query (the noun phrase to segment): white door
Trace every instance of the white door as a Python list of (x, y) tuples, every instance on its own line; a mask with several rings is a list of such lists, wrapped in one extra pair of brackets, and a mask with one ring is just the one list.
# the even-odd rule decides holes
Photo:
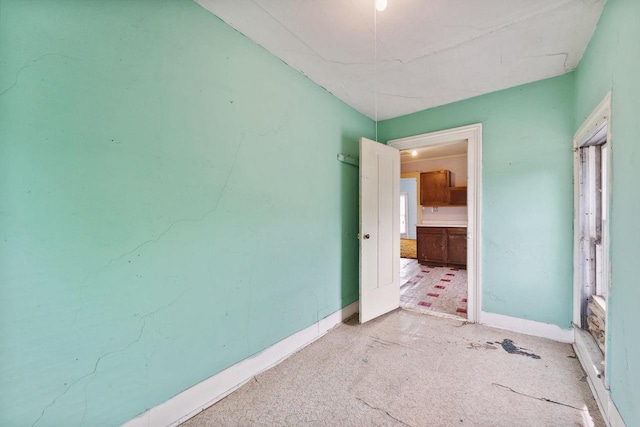
[(360, 280), (359, 302), (360, 324), (368, 321), (399, 307), (400, 293), (400, 232), (399, 228), (400, 222), (399, 194), (400, 184), (400, 157), (399, 150), (361, 137), (360, 144)]

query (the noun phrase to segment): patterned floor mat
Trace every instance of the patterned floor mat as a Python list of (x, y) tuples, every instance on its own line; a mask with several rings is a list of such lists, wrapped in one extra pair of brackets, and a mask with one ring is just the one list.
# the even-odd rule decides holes
[(406, 258), (417, 259), (417, 240), (411, 239), (401, 239), (401, 258)]
[(401, 286), (401, 307), (420, 312), (438, 312), (463, 317), (467, 317), (467, 270), (450, 267), (433, 267), (422, 266), (416, 273)]

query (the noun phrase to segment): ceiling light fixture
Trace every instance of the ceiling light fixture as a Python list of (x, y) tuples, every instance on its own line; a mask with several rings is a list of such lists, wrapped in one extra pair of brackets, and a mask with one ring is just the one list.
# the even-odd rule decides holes
[(413, 150), (411, 153), (412, 156), (415, 157), (419, 154), (418, 153), (416, 150)]
[(380, 12), (385, 10), (387, 6), (387, 0), (376, 0), (375, 2), (375, 6), (378, 11), (380, 11)]

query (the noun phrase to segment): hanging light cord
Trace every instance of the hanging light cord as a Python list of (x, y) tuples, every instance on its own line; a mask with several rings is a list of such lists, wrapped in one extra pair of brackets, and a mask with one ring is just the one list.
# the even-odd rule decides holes
[(377, 11), (374, 5), (373, 12), (374, 10), (374, 109), (375, 131), (375, 139), (378, 143), (378, 111), (377, 88)]

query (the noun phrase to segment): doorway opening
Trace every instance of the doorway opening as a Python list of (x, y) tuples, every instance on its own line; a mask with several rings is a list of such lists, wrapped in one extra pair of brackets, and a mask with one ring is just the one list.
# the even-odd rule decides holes
[(400, 275), (400, 306), (413, 311), (475, 322), (479, 322), (480, 304), (480, 261), (479, 243), (480, 206), (481, 124), (388, 141), (388, 145), (401, 151), (400, 193), (407, 193), (408, 203), (401, 202), (400, 210), (406, 205), (406, 232), (399, 236), (401, 242)]
[[(466, 267), (467, 263), (467, 183), (468, 161), (467, 151), (468, 141), (464, 139), (440, 145), (401, 151), (401, 207), (401, 273), (400, 306), (411, 311), (467, 319), (468, 284)], [(403, 193), (412, 195), (413, 201), (410, 213), (416, 219), (408, 225), (402, 223)], [(408, 231), (402, 235), (403, 224)]]

